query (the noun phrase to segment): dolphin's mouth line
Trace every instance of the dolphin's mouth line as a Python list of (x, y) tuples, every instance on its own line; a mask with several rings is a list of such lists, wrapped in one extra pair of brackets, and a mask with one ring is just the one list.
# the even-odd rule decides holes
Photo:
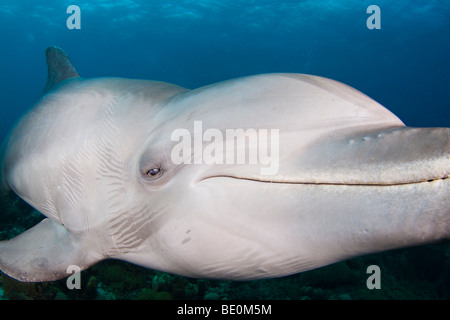
[(265, 179), (259, 179), (251, 177), (241, 177), (229, 175), (216, 175), (203, 178), (196, 182), (199, 182), (210, 179), (217, 178), (226, 178), (240, 180), (244, 180), (256, 182), (278, 184), (286, 184), (307, 185), (311, 185), (350, 186), (359, 186), (376, 187), (406, 185), (412, 185), (430, 183), (438, 181), (446, 180), (450, 178), (448, 175), (440, 178), (434, 178), (425, 180), (417, 181), (400, 182), (384, 183), (371, 183), (367, 182), (359, 183), (347, 183), (325, 182), (301, 181), (286, 181), (271, 179), (273, 180)]

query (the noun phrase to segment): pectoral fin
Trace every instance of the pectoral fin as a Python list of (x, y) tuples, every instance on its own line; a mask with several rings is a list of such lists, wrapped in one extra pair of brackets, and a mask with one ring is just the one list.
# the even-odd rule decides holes
[(50, 219), (45, 219), (37, 225), (18, 236), (10, 240), (0, 242), (0, 267), (1, 271), (18, 280), (27, 282), (52, 281), (60, 279), (69, 276), (71, 272), (67, 273), (67, 268), (72, 265), (79, 266), (81, 270), (85, 269), (99, 260), (91, 254), (88, 255), (87, 250), (83, 250), (81, 237), (72, 234), (60, 224)]

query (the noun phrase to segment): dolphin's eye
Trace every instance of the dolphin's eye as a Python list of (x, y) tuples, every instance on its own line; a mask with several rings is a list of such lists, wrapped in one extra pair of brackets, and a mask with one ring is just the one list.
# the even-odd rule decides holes
[(149, 170), (146, 173), (146, 175), (150, 177), (154, 177), (158, 176), (162, 174), (162, 172), (161, 168), (153, 168)]

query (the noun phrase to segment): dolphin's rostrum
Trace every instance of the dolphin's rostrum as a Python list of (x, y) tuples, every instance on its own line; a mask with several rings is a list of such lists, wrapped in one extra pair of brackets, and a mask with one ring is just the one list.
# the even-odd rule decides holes
[[(191, 90), (163, 82), (114, 78), (82, 79), (65, 53), (60, 48), (52, 47), (47, 50), (49, 77), (42, 97), (10, 133), (2, 154), (2, 183), (47, 217), (39, 224), (13, 239), (0, 242), (0, 270), (21, 281), (50, 281), (68, 276), (67, 269), (72, 264), (84, 269), (105, 258), (121, 259), (150, 268), (187, 276), (232, 279), (251, 279), (281, 276), (301, 272), (353, 257), (396, 248), (450, 239), (450, 128), (408, 128), (388, 110), (360, 92), (341, 83), (320, 77), (300, 74), (268, 74), (246, 77)], [(270, 175), (260, 174), (264, 164), (258, 161), (213, 161), (244, 149), (246, 158), (263, 146), (267, 155), (277, 147), (277, 169)], [(199, 140), (184, 142), (190, 148), (184, 149), (171, 138), (174, 131), (191, 133), (195, 122), (202, 124), (203, 136)], [(247, 136), (233, 144), (229, 139), (218, 149), (217, 136), (226, 137), (227, 130), (265, 133), (255, 138)], [(210, 159), (181, 161), (196, 154)], [(175, 147), (181, 160), (175, 163), (171, 156)]]

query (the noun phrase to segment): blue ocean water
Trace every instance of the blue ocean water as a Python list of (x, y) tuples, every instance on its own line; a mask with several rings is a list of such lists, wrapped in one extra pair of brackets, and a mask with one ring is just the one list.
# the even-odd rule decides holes
[[(292, 72), (314, 74), (336, 79), (360, 90), (388, 108), (409, 126), (433, 127), (450, 127), (450, 2), (443, 0), (347, 0), (343, 1), (323, 0), (235, 0), (167, 0), (163, 1), (149, 0), (74, 0), (22, 1), (0, 0), (0, 29), (1, 36), (0, 65), (0, 140), (4, 138), (11, 126), (38, 98), (45, 84), (47, 74), (44, 53), (48, 46), (57, 45), (66, 51), (82, 77), (113, 76), (160, 80), (192, 88), (236, 77), (267, 72)], [(70, 15), (66, 12), (68, 5), (78, 5), (81, 11), (81, 29), (68, 29), (66, 23)], [(370, 5), (378, 5), (381, 10), (381, 29), (368, 29), (366, 23), (370, 15), (366, 11)]]
[[(346, 83), (360, 90), (390, 109), (409, 126), (450, 126), (450, 32), (450, 2), (440, 0), (406, 0), (393, 2), (384, 0), (350, 0), (342, 1), (320, 0), (292, 0), (288, 1), (264, 0), (209, 1), (205, 0), (150, 0), (92, 1), (80, 0), (20, 1), (0, 0), (0, 25), (2, 44), (0, 52), (1, 69), (0, 78), (1, 123), (0, 137), (4, 136), (10, 126), (38, 97), (46, 81), (45, 48), (51, 45), (61, 46), (68, 54), (83, 77), (114, 76), (162, 80), (193, 88), (234, 77), (265, 72), (293, 72), (314, 74), (329, 77)], [(66, 13), (67, 6), (77, 4), (81, 11), (81, 29), (67, 29), (66, 22), (70, 15)], [(381, 29), (367, 29), (366, 22), (370, 15), (365, 10), (374, 3), (381, 8)]]

